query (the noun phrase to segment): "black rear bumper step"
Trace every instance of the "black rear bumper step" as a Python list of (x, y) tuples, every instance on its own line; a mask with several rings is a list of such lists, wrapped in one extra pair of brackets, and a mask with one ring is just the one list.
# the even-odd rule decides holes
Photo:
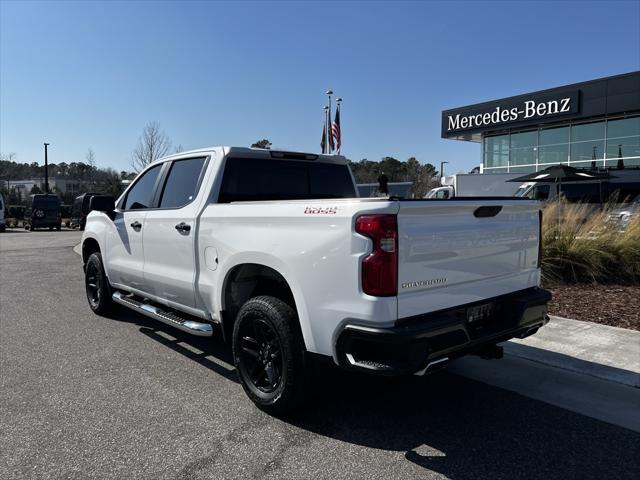
[[(449, 360), (471, 353), (484, 353), (489, 346), (514, 338), (524, 338), (535, 333), (548, 322), (547, 305), (552, 296), (549, 292), (540, 288), (531, 288), (507, 295), (485, 299), (481, 301), (423, 315), (398, 320), (394, 326), (389, 328), (378, 328), (351, 322), (344, 326), (337, 340), (336, 349), (339, 364), (346, 368), (390, 375), (424, 373), (436, 365), (441, 366)], [(496, 309), (491, 317), (472, 325), (467, 322), (467, 307), (493, 302)]]

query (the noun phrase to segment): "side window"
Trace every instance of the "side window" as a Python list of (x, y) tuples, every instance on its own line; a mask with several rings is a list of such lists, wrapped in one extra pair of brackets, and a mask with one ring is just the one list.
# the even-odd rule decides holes
[(145, 172), (135, 183), (128, 193), (123, 206), (123, 210), (133, 210), (149, 208), (153, 199), (154, 191), (154, 187), (160, 171), (162, 164), (158, 164)]
[(537, 185), (532, 189), (533, 195), (533, 199), (538, 200), (545, 200), (549, 199), (550, 185)]
[(436, 193), (436, 198), (439, 199), (447, 199), (448, 197), (448, 191), (444, 190), (441, 190)]
[(160, 208), (176, 208), (181, 207), (191, 202), (195, 197), (197, 193), (198, 183), (203, 166), (205, 162), (205, 158), (196, 158), (192, 159), (178, 160), (173, 162), (164, 187), (160, 203)]

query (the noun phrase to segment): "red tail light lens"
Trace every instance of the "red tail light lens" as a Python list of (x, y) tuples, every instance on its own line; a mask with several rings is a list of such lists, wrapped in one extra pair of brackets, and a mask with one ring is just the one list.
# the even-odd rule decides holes
[(397, 294), (398, 263), (398, 244), (397, 219), (395, 215), (365, 215), (357, 218), (355, 227), (356, 232), (372, 239), (373, 245), (372, 252), (362, 260), (362, 286), (364, 293), (374, 296), (393, 296)]

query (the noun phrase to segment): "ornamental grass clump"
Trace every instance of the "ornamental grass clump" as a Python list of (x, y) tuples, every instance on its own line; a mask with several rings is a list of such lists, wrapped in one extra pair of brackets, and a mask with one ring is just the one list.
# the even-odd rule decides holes
[(612, 209), (619, 205), (609, 204), (600, 209), (596, 204), (559, 204), (555, 202), (545, 206), (543, 213), (542, 238), (543, 245), (542, 256), (542, 276), (544, 285), (553, 285), (561, 283), (604, 283), (617, 284), (640, 283), (640, 217), (636, 214), (622, 231), (619, 225), (609, 219)]

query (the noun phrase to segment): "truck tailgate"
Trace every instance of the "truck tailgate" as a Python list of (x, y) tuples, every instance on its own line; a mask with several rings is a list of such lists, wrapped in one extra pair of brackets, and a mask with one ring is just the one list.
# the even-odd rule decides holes
[(534, 201), (506, 199), (485, 200), (469, 198), (452, 200), (401, 201), (398, 216), (399, 247), (398, 270), (398, 318), (404, 318), (474, 302), (538, 285), (539, 272), (537, 268), (539, 233), (539, 203)]

